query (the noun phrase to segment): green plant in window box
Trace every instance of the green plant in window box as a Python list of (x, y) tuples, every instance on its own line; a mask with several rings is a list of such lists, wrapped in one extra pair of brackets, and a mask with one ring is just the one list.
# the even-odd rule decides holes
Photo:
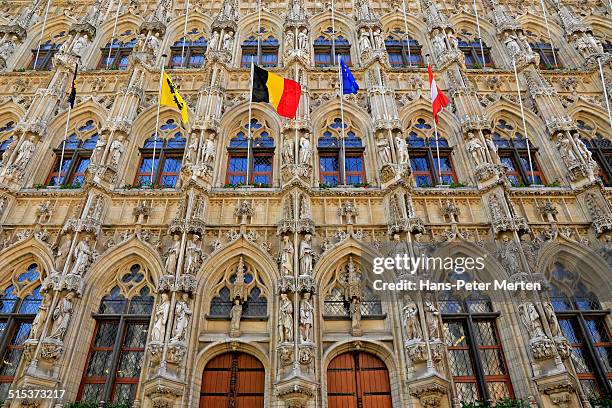
[(507, 397), (497, 401), (495, 404), (492, 404), (488, 401), (477, 401), (468, 403), (464, 402), (461, 402), (462, 408), (529, 408), (530, 406), (529, 402), (525, 400), (517, 399)]
[(268, 188), (271, 186), (267, 183), (258, 183), (253, 187), (260, 188)]
[(332, 185), (330, 185), (326, 183), (322, 183), (318, 186), (323, 189), (327, 189), (332, 188)]
[(450, 188), (452, 189), (457, 188), (467, 187), (467, 184), (460, 182), (454, 182), (450, 184), (449, 187)]
[(67, 403), (66, 408), (98, 408), (99, 404), (95, 402), (91, 401), (80, 401), (76, 402)]
[(361, 188), (368, 188), (370, 186), (369, 183), (365, 182), (366, 183), (357, 183), (351, 184), (354, 186), (352, 187)]
[(38, 183), (36, 185), (35, 183), (33, 187), (37, 190), (43, 189), (47, 188), (47, 185), (46, 184)]
[(607, 397), (590, 399), (589, 401), (592, 407), (593, 408), (612, 408), (612, 395)]
[(546, 184), (546, 187), (560, 187), (561, 185), (559, 180), (556, 180), (550, 183)]
[(66, 184), (62, 184), (60, 187), (60, 189), (77, 189), (81, 187), (81, 183), (75, 182), (76, 183)]

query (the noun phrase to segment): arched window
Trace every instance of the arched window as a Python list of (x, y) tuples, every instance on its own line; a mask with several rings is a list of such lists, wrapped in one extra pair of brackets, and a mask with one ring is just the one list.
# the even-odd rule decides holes
[(15, 125), (15, 121), (7, 121), (4, 125), (0, 127), (0, 163), (7, 158), (3, 157), (5, 152), (9, 146), (14, 140), (12, 131), (13, 132)]
[[(231, 186), (235, 186), (249, 184), (258, 187), (271, 187), (273, 180), (273, 162), (275, 146), (275, 140), (270, 136), (270, 131), (265, 124), (260, 123), (257, 119), (253, 118), (250, 123), (251, 129), (251, 139), (249, 139), (249, 124), (244, 124), (231, 140), (227, 148), (228, 154), (228, 165), (226, 175), (226, 185)], [(247, 181), (247, 172), (249, 180)]]
[(53, 69), (53, 64), (52, 60), (54, 55), (58, 52), (62, 44), (65, 40), (66, 32), (62, 31), (52, 36), (52, 38), (40, 44), (40, 47), (32, 48), (32, 58), (28, 66), (28, 69), (32, 69), (40, 71), (51, 70)]
[(146, 140), (143, 146), (140, 150), (140, 161), (137, 173), (135, 179), (135, 184), (158, 186), (164, 188), (171, 188), (175, 187), (180, 172), (186, 141), (174, 119), (168, 119), (165, 123), (160, 126), (159, 132), (154, 132), (151, 137)]
[(239, 407), (264, 408), (265, 370), (261, 362), (253, 356), (239, 352), (229, 352), (215, 357), (207, 363), (203, 373), (199, 408), (224, 407)]
[(561, 263), (555, 263), (552, 273), (552, 280), (551, 301), (562, 332), (572, 346), (572, 353), (571, 358), (581, 385), (587, 397), (596, 399), (612, 394), (612, 334), (606, 323), (607, 310), (602, 310), (596, 295), (580, 280), (579, 275), (570, 271)]
[(488, 400), (495, 402), (507, 397), (513, 397), (513, 392), (502, 345), (499, 336), (496, 319), (498, 314), (494, 312), (489, 298), (483, 294), (476, 292), (467, 297), (462, 298), (452, 292), (445, 292), (440, 295), (438, 303), (442, 317), (444, 329), (444, 340), (448, 347), (449, 362), (455, 388), (455, 393), (460, 403), (471, 403)]
[(105, 46), (101, 48), (101, 57), (98, 68), (102, 68), (114, 70), (127, 70), (129, 62), (129, 57), (137, 43), (136, 33), (129, 29), (113, 39), (112, 44), (109, 41)]
[[(113, 288), (110, 293), (102, 298), (98, 311), (93, 316), (96, 321), (96, 326), (90, 346), (77, 400), (98, 403), (102, 401), (124, 402), (131, 403), (135, 397), (143, 361), (150, 319), (153, 311), (154, 300), (149, 287), (143, 284), (145, 277), (139, 265), (135, 265), (120, 279), (121, 285)], [(131, 297), (122, 295), (130, 287)]]
[[(40, 293), (40, 286), (34, 287), (28, 292), (27, 288), (33, 286), (29, 284), (39, 280), (40, 275), (36, 264), (31, 264), (26, 271), (17, 277), (17, 282), (0, 290), (0, 362), (0, 400), (4, 400), (13, 381), (24, 349), (24, 343), (29, 337), (33, 322), (43, 298)], [(20, 287), (25, 289), (20, 291)]]
[(558, 53), (559, 49), (553, 47), (548, 37), (537, 32), (528, 30), (526, 33), (531, 49), (540, 56), (539, 69), (548, 70), (562, 68)]
[(333, 408), (355, 407), (368, 408), (391, 408), (392, 404), (390, 380), (388, 370), (384, 362), (376, 356), (362, 351), (353, 351), (338, 355), (331, 360), (327, 369), (327, 381), (328, 387), (327, 391), (328, 407)]
[(279, 42), (272, 34), (266, 34), (267, 30), (262, 26), (260, 36), (253, 35), (244, 40), (242, 47), (241, 67), (250, 67), (252, 61), (253, 62), (263, 67), (276, 67), (278, 64), (278, 58)]
[[(526, 140), (523, 134), (518, 131), (518, 126), (514, 123), (510, 123), (504, 119), (499, 119), (493, 131), (492, 139), (498, 150), (498, 154), (502, 164), (506, 169), (506, 174), (512, 185), (517, 186), (523, 186), (533, 184), (545, 184), (545, 179), (537, 158), (537, 150), (530, 141)], [(529, 143), (529, 151), (527, 148), (527, 143)], [(530, 157), (531, 159), (531, 168), (530, 165)]]
[(601, 42), (605, 53), (607, 53), (612, 54), (612, 43), (610, 40), (606, 40)]
[(356, 135), (356, 131), (350, 123), (346, 119), (344, 124), (340, 118), (329, 119), (323, 131), (322, 135), (318, 140), (319, 166), (320, 182), (322, 187), (335, 187), (340, 184), (357, 186), (358, 187), (366, 183), (365, 165), (363, 156), (364, 148), (361, 138)]
[[(406, 139), (409, 153), (412, 172), (418, 187), (429, 187), (440, 184), (452, 184), (457, 182), (457, 178), (455, 173), (451, 156), (452, 150), (448, 143), (447, 139), (439, 135), (436, 147), (436, 141), (433, 127), (430, 122), (420, 117), (412, 126), (409, 135)], [(438, 162), (440, 165), (440, 170), (438, 170)]]
[(495, 67), (490, 56), (490, 48), (476, 35), (463, 28), (459, 34), (459, 49), (464, 55), (465, 66), (469, 69), (479, 69), (485, 67)]
[(592, 158), (596, 161), (599, 167), (599, 174), (603, 181), (608, 186), (612, 186), (612, 141), (603, 135), (603, 130), (601, 130), (592, 122), (584, 120), (577, 120), (577, 126), (579, 130), (581, 140), (592, 154)]
[[(224, 319), (229, 319), (231, 310), (235, 300), (240, 297), (244, 300), (242, 303), (242, 319), (267, 317), (268, 313), (267, 306), (267, 299), (262, 290), (264, 286), (263, 282), (259, 276), (257, 269), (241, 258), (239, 262), (228, 267), (221, 278), (218, 284), (223, 284), (211, 301), (209, 317)], [(242, 280), (241, 289), (237, 289), (236, 282), (238, 276), (242, 276)], [(243, 296), (247, 296), (245, 300)]]
[(417, 40), (406, 36), (403, 30), (398, 27), (396, 27), (389, 35), (385, 41), (385, 45), (391, 66), (395, 68), (414, 67), (419, 67), (423, 66), (423, 60), (421, 52), (421, 46)]
[[(47, 178), (46, 183), (52, 186), (66, 185), (79, 186), (83, 186), (85, 179), (85, 173), (88, 167), (93, 150), (95, 147), (99, 136), (97, 127), (92, 120), (89, 120), (81, 126), (57, 147), (54, 151), (56, 157), (54, 163), (53, 167)], [(60, 166), (62, 167), (60, 173)]]
[[(328, 27), (322, 35), (315, 39), (313, 44), (316, 67), (328, 67), (333, 65), (337, 65), (338, 55), (348, 66), (352, 65), (350, 53), (351, 43), (342, 35), (337, 33), (334, 39), (332, 27)], [(335, 47), (335, 56), (332, 52)]]
[(207, 41), (204, 36), (202, 36), (197, 28), (193, 28), (188, 32), (186, 37), (183, 37), (176, 41), (171, 47), (171, 54), (169, 64), (169, 68), (176, 68), (180, 67), (187, 68), (201, 68), (204, 64), (207, 47)]

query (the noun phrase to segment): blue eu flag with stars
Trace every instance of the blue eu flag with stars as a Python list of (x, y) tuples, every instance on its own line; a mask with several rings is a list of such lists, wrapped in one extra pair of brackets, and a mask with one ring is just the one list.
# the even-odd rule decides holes
[(344, 61), (340, 57), (341, 72), (342, 76), (343, 88), (343, 94), (355, 94), (359, 91), (359, 86), (352, 73)]

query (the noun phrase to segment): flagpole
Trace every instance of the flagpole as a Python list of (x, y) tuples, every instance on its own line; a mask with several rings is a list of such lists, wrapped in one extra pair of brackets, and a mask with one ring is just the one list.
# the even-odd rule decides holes
[(65, 146), (70, 119), (71, 115), (71, 110), (72, 108), (70, 103), (69, 102), (68, 107), (67, 118), (65, 126), (64, 137), (62, 145), (62, 150), (61, 154), (59, 172), (58, 170), (59, 176), (58, 185), (62, 185), (63, 183), (63, 176), (62, 174), (65, 151)]
[(517, 89), (518, 97), (520, 108), (523, 127), (524, 130), (528, 156), (531, 180), (531, 184), (533, 184), (533, 168), (531, 154), (530, 149), (530, 145), (524, 113), (524, 109), (523, 106), (521, 93), (520, 86), (515, 59), (513, 58), (512, 60), (515, 77), (515, 80), (517, 85)]
[[(300, 162), (299, 158), (298, 133), (298, 126), (297, 117), (298, 115), (296, 111), (296, 116), (293, 120), (295, 125), (294, 146), (294, 164), (296, 164)], [(298, 73), (298, 67), (296, 63), (294, 66), (294, 78), (296, 82), (299, 82)]]
[(475, 16), (476, 21), (480, 47), (482, 57), (482, 61), (483, 69), (486, 67), (486, 63), (483, 44), (482, 39), (481, 30), (479, 22), (479, 17), (476, 2), (476, 0), (473, 0), (473, 5)]
[(186, 9), (185, 20), (183, 36), (181, 54), (181, 68), (183, 68), (184, 64), (184, 57), (185, 43), (187, 31), (188, 18), (189, 12), (189, 0), (187, 0), (186, 3)]
[(601, 56), (600, 55), (597, 59), (600, 72), (605, 101), (606, 101), (607, 112), (608, 114), (610, 126), (612, 127), (612, 118), (609, 100), (609, 97), (607, 91), (604, 74), (603, 71), (601, 60)]
[(111, 36), (111, 39), (109, 47), (109, 51), (108, 56), (106, 60), (106, 68), (108, 71), (111, 56), (114, 39), (116, 33), (116, 29), (120, 10), (121, 6), (121, 0), (119, 0), (115, 16), (113, 28)]
[(33, 70), (37, 70), (37, 63), (39, 55), (40, 49), (44, 35), (48, 14), (48, 13), (50, 6), (51, 0), (48, 0), (46, 5), (45, 14), (42, 27), (41, 34), (39, 41), (35, 58), (33, 66)]
[(248, 128), (247, 151), (247, 165), (245, 185), (250, 185), (250, 172), (251, 150), (251, 144), (252, 132), (251, 128), (252, 112), (252, 102), (253, 98), (252, 93), (253, 93), (254, 71), (254, 63), (251, 59), (251, 74), (250, 87), (249, 98), (248, 121)]
[(334, 0), (331, 0), (331, 5), (332, 35), (332, 64), (336, 64), (336, 60), (335, 39), (335, 5)]
[(74, 100), (71, 101), (73, 89), (75, 86), (75, 81), (78, 69), (78, 62), (75, 66), (75, 71), (72, 82), (68, 102), (68, 107), (67, 118), (65, 126), (63, 143), (62, 144), (62, 150), (60, 160), (60, 166), (58, 170), (59, 176), (59, 185), (63, 185), (63, 178), (62, 173), (65, 151), (65, 145), (67, 137), (68, 128), (70, 120), (72, 107)]
[[(434, 135), (436, 147), (436, 153), (438, 173), (438, 180), (440, 184), (443, 184), (442, 179), (441, 172), (441, 168), (440, 164), (441, 164), (439, 148), (439, 144), (437, 126), (437, 120), (436, 122), (437, 116), (433, 114), (433, 103), (434, 101), (432, 99), (432, 110), (434, 129)], [(426, 60), (428, 67), (429, 65), (429, 54), (426, 54)], [(432, 71), (433, 73), (433, 68)], [(437, 87), (437, 82), (436, 85)]]
[(544, 18), (545, 24), (547, 29), (548, 37), (550, 42), (551, 48), (552, 53), (555, 66), (555, 67), (559, 67), (558, 66), (556, 55), (552, 38), (550, 30), (546, 11), (544, 3), (544, 0), (540, 0)]
[(341, 151), (340, 158), (341, 162), (342, 178), (342, 185), (346, 185), (345, 150), (345, 126), (343, 106), (343, 85), (342, 70), (340, 56), (337, 57), (338, 61), (339, 85), (339, 90), (341, 117)]
[(161, 70), (159, 83), (158, 100), (155, 131), (153, 145), (154, 145), (153, 150), (153, 154), (151, 167), (150, 184), (153, 185), (154, 169), (155, 163), (156, 149), (157, 139), (159, 127), (159, 121), (161, 102), (161, 98), (162, 88), (164, 73), (165, 59), (167, 56), (166, 54), (162, 54), (161, 65)]
[(261, 65), (261, 13), (261, 0), (258, 0), (258, 20), (257, 41), (257, 59), (258, 65)]
[(408, 51), (409, 63), (409, 67), (412, 67), (411, 55), (410, 44), (410, 37), (408, 31), (407, 10), (406, 0), (402, 0), (403, 6), (403, 13), (404, 19), (405, 31), (406, 39), (408, 43)]

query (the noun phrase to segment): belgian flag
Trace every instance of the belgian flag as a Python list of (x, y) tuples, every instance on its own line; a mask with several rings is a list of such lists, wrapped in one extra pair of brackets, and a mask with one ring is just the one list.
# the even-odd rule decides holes
[(78, 67), (78, 62), (75, 66), (74, 76), (73, 77), (69, 94), (67, 99), (71, 109), (75, 108), (74, 107), (75, 102), (76, 98), (76, 82)]
[(267, 71), (255, 65), (254, 67), (253, 76), (252, 102), (264, 102), (271, 103), (279, 115), (292, 119), (295, 117), (301, 94), (301, 86), (298, 82), (288, 79)]

